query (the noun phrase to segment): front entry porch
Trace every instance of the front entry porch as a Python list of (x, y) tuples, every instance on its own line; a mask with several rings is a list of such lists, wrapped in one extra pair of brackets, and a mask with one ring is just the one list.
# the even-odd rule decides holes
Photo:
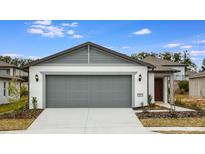
[(152, 103), (157, 102), (169, 103), (173, 103), (174, 99), (174, 87), (173, 89), (174, 82), (173, 73), (166, 72), (159, 73), (149, 72), (149, 95), (153, 96), (152, 97)]

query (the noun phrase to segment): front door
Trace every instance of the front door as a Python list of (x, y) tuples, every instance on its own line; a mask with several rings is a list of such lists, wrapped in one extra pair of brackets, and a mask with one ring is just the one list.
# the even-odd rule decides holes
[(155, 101), (163, 101), (163, 79), (161, 78), (156, 78), (155, 81)]

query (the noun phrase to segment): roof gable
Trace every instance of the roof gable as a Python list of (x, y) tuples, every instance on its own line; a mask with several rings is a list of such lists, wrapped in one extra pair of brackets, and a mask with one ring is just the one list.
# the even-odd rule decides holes
[[(142, 65), (150, 67), (154, 67), (153, 65), (148, 63), (137, 60), (134, 59), (128, 56), (115, 51), (104, 47), (93, 43), (91, 42), (87, 42), (69, 49), (63, 51), (47, 57), (43, 58), (39, 60), (34, 61), (30, 63), (23, 67), (25, 68), (36, 65), (39, 65), (43, 63), (49, 63), (49, 62), (57, 60), (56, 62), (61, 62), (65, 60), (69, 61), (69, 58), (70, 60), (72, 59), (67, 57), (65, 56), (70, 54), (70, 56), (78, 51), (83, 48), (87, 49), (87, 50), (91, 51), (89, 54), (91, 53), (91, 59), (92, 57), (92, 53), (94, 58), (97, 55), (94, 53), (100, 52), (104, 53), (99, 56), (99, 53), (97, 57), (98, 61), (105, 62), (106, 64), (106, 60), (109, 62), (113, 62), (110, 57), (108, 59), (108, 55), (114, 57), (115, 61), (119, 62), (123, 62), (122, 61), (135, 64)], [(95, 51), (93, 54), (92, 52), (95, 50)], [(65, 59), (60, 59), (63, 57)], [(77, 60), (79, 58), (78, 56)], [(117, 60), (115, 59), (119, 59)], [(97, 51), (96, 50), (97, 48)], [(119, 60), (120, 59), (120, 61)]]

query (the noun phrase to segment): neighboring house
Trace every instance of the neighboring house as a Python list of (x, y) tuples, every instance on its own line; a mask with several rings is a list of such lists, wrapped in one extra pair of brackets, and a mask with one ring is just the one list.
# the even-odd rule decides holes
[(198, 72), (193, 71), (189, 71), (189, 70), (185, 72), (185, 80), (189, 80), (189, 77), (194, 75), (194, 74)]
[(8, 91), (8, 87), (12, 79), (16, 79), (17, 81), (17, 85), (19, 88), (19, 90), (21, 85), (24, 81), (25, 83), (25, 79), (28, 78), (28, 72), (25, 71), (20, 68), (19, 68), (14, 65), (1, 61), (0, 62), (0, 93), (0, 104), (3, 104), (8, 103), (8, 99), (10, 96), (9, 92)]
[[(105, 107), (103, 108), (120, 107), (138, 107), (142, 105), (147, 105), (148, 101), (148, 94), (150, 94), (154, 97), (153, 101), (156, 100), (167, 102), (170, 95), (170, 100), (173, 101), (173, 81), (174, 73), (178, 70), (159, 66), (155, 68), (152, 64), (134, 59), (128, 56), (96, 44), (89, 42), (85, 43), (33, 62), (32, 62), (24, 67), (29, 70), (29, 105), (32, 109), (32, 98), (36, 96), (38, 108), (70, 108), (74, 107), (76, 108), (91, 107), (96, 108)], [(168, 85), (170, 94), (168, 97)]]
[(205, 72), (199, 72), (201, 73), (196, 73), (190, 76), (189, 79), (189, 95), (190, 97), (199, 98), (205, 98)]

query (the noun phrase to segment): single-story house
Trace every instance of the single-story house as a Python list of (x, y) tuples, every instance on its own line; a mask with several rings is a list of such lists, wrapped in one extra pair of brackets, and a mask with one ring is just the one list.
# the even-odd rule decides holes
[(189, 77), (189, 95), (190, 97), (199, 98), (205, 98), (205, 72), (201, 72), (199, 73), (195, 73), (190, 76)]
[(91, 42), (87, 42), (82, 44), (44, 58), (32, 62), (25, 66), (29, 71), (29, 105), (32, 109), (32, 98), (36, 96), (38, 108), (78, 108), (89, 107), (98, 108), (102, 107), (106, 108), (115, 107), (138, 107), (142, 105), (147, 105), (148, 101), (148, 97), (149, 93), (153, 97), (152, 101), (162, 101), (167, 103), (169, 99), (173, 102), (173, 89), (174, 73), (178, 72), (178, 70), (166, 68), (160, 66), (156, 67), (148, 62), (136, 60), (128, 56), (104, 47)]
[[(8, 100), (9, 97), (11, 97), (8, 88), (9, 84), (12, 79), (16, 79), (17, 83), (16, 83), (20, 91), (20, 88), (21, 84), (25, 83), (25, 77), (28, 77), (28, 72), (27, 72), (20, 68), (12, 64), (7, 63), (2, 61), (0, 61), (0, 93), (0, 104), (4, 104), (9, 103)], [(20, 98), (20, 93), (19, 96)]]

